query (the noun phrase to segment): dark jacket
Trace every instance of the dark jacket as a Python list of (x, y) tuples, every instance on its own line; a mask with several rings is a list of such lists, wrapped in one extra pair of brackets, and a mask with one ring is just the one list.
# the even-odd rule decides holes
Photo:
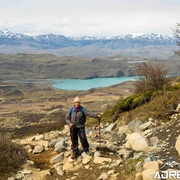
[(78, 112), (74, 112), (74, 108), (72, 112), (71, 111), (71, 107), (70, 109), (67, 113), (65, 117), (65, 120), (67, 124), (71, 124), (71, 123), (75, 125), (75, 127), (80, 128), (80, 127), (84, 127), (85, 123), (86, 119), (85, 121), (85, 116), (88, 116), (92, 118), (97, 118), (97, 115), (99, 114), (91, 112), (84, 108), (84, 110), (82, 113), (82, 108), (80, 108), (79, 107)]

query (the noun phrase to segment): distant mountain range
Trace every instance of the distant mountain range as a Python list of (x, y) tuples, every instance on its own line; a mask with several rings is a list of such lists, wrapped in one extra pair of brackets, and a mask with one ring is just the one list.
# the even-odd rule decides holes
[(151, 58), (167, 58), (173, 55), (173, 51), (177, 49), (176, 40), (172, 35), (168, 35), (153, 33), (132, 34), (128, 34), (119, 36), (107, 37), (92, 37), (88, 36), (76, 37), (66, 37), (62, 35), (47, 34), (45, 35), (30, 36), (23, 34), (19, 33), (15, 33), (11, 31), (7, 30), (0, 30), (0, 52), (3, 53), (50, 53), (58, 55), (75, 56), (77, 57), (80, 56), (92, 57), (105, 56), (123, 55), (130, 56), (137, 56)]

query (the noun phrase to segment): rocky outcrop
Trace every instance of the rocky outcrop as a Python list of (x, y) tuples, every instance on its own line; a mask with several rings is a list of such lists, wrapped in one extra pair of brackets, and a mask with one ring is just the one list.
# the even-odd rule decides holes
[[(112, 179), (117, 180), (120, 172), (115, 173), (115, 168), (122, 167), (127, 168), (121, 164), (131, 162), (137, 162), (134, 168), (135, 168), (137, 173), (135, 179), (138, 180), (149, 180), (154, 178), (155, 173), (162, 171), (158, 168), (164, 164), (164, 160), (157, 156), (158, 153), (166, 150), (167, 143), (165, 141), (161, 141), (158, 137), (153, 135), (156, 127), (158, 132), (159, 130), (157, 126), (150, 121), (143, 123), (137, 119), (126, 126), (119, 127), (117, 123), (109, 124), (102, 126), (101, 124), (101, 147), (99, 140), (98, 128), (88, 128), (86, 131), (92, 154), (88, 155), (81, 151), (82, 147), (80, 146), (80, 156), (75, 160), (71, 159), (71, 143), (68, 125), (61, 131), (54, 131), (41, 135), (36, 135), (25, 139), (17, 140), (15, 141), (23, 146), (28, 152), (38, 156), (44, 153), (48, 151), (52, 152), (49, 158), (49, 169), (37, 170), (34, 162), (30, 161), (26, 164), (25, 168), (18, 172), (16, 176), (8, 180), (22, 179), (20, 180), (31, 179), (43, 179), (46, 175), (51, 176), (50, 170), (54, 169), (60, 178), (72, 171), (78, 171), (79, 168), (89, 171), (94, 165), (100, 169), (105, 169), (106, 171), (96, 176), (96, 179)], [(178, 136), (176, 143), (176, 149), (180, 154), (180, 136)], [(70, 179), (80, 177), (80, 174), (74, 173), (75, 175)], [(165, 131), (169, 132), (168, 127)]]

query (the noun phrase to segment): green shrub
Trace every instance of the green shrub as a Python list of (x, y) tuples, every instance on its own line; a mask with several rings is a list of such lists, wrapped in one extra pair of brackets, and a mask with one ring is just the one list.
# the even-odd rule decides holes
[(26, 152), (20, 145), (13, 143), (7, 135), (4, 135), (0, 134), (0, 176), (2, 179), (8, 175), (9, 175), (17, 171), (22, 165), (26, 160), (27, 158), (27, 154)]
[(119, 100), (119, 101), (113, 108), (106, 111), (103, 115), (104, 118), (109, 118), (114, 115), (115, 115), (114, 119), (115, 121), (118, 116), (118, 114), (119, 114), (125, 111), (129, 111), (136, 108), (137, 107), (145, 103), (150, 101), (155, 94), (151, 91), (147, 91), (143, 92), (140, 93), (136, 94), (135, 94), (124, 99)]

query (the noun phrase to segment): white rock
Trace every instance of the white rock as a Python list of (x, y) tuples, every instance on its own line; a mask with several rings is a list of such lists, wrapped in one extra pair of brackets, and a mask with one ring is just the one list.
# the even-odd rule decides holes
[(119, 133), (122, 133), (129, 134), (133, 132), (129, 129), (128, 125), (124, 126), (119, 127)]
[(63, 160), (64, 156), (64, 153), (63, 152), (59, 154), (54, 157), (50, 160), (50, 163), (53, 164), (57, 163)]
[(180, 111), (180, 105), (179, 103), (176, 109), (176, 111)]
[(69, 162), (67, 162), (63, 165), (63, 169), (64, 171), (69, 170), (73, 168), (73, 164)]
[(129, 149), (129, 145), (133, 150), (138, 151), (147, 151), (149, 147), (149, 143), (147, 139), (147, 138), (144, 137), (138, 132), (130, 134), (127, 135), (127, 146)]
[(108, 175), (114, 174), (115, 170), (109, 170), (108, 173)]
[(113, 160), (111, 158), (97, 157), (95, 157), (93, 162), (96, 164), (101, 164), (105, 162), (109, 162), (109, 163)]
[(82, 164), (86, 165), (87, 164), (91, 161), (92, 157), (88, 155), (87, 155), (83, 158), (82, 163)]
[(61, 175), (60, 176), (64, 175), (64, 171), (62, 166), (58, 164), (57, 164), (53, 166), (56, 170), (57, 174)]
[(97, 150), (94, 154), (94, 159), (96, 157), (100, 157), (101, 155), (102, 154), (98, 151)]
[(147, 130), (145, 129), (149, 129), (147, 128), (149, 127), (153, 124), (151, 122), (147, 122), (139, 126), (139, 129), (142, 131)]
[(159, 171), (159, 163), (156, 161), (149, 161), (151, 162), (147, 162), (143, 164), (143, 166), (144, 170), (148, 169), (152, 169), (156, 171)]
[(114, 130), (117, 126), (117, 124), (115, 123), (111, 124), (106, 128), (107, 129), (105, 130), (110, 132)]
[(123, 149), (119, 149), (121, 150), (117, 151), (119, 157), (125, 159), (129, 158), (132, 153), (132, 151), (131, 150)]
[(103, 173), (99, 176), (98, 180), (107, 180), (109, 176), (108, 173)]
[(34, 140), (37, 141), (42, 140), (44, 137), (44, 135), (36, 135), (35, 137), (34, 135)]
[(146, 169), (148, 170), (144, 170), (142, 173), (143, 180), (156, 180), (154, 177), (156, 172), (158, 172), (156, 170), (152, 169)]
[(35, 146), (35, 147), (33, 151), (34, 154), (36, 154), (40, 153), (44, 151), (44, 146), (42, 145), (39, 145)]
[(150, 145), (153, 146), (157, 146), (159, 142), (159, 141), (158, 137), (152, 137), (148, 140), (150, 140)]
[(179, 154), (180, 156), (180, 135), (179, 135), (176, 141), (175, 147)]
[(90, 165), (86, 165), (85, 168), (86, 170), (89, 169)]

